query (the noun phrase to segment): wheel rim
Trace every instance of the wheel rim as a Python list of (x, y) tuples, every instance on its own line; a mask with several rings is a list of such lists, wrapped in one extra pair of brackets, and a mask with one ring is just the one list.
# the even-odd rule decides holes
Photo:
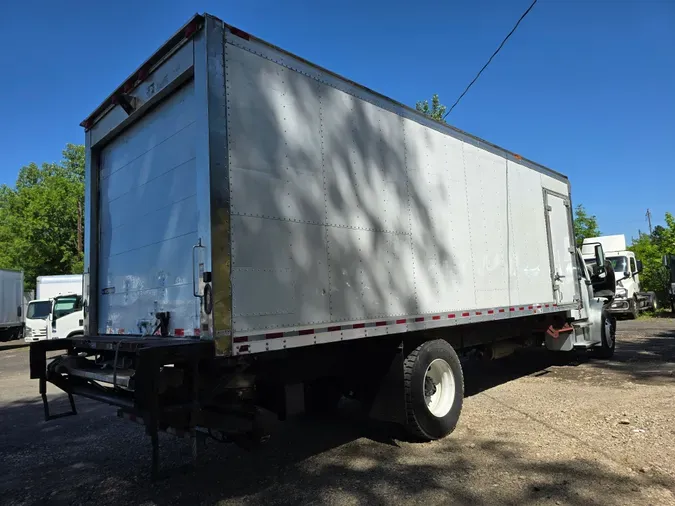
[(455, 392), (455, 383), (453, 374), (449, 364), (444, 360), (439, 358), (432, 361), (427, 369), (424, 379), (424, 396), (426, 405), (431, 414), (439, 418), (445, 416), (450, 410), (454, 404)]
[(605, 318), (604, 326), (605, 338), (607, 344), (610, 348), (613, 346), (614, 340), (614, 335), (612, 331), (612, 322), (610, 318)]

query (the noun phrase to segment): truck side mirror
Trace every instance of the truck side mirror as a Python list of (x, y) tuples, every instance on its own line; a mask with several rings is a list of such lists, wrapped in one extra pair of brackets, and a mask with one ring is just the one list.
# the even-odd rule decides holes
[(636, 260), (637, 268), (636, 274), (638, 274), (642, 272), (643, 270), (643, 264), (641, 260)]
[(605, 258), (603, 249), (601, 244), (597, 243), (598, 244), (594, 244), (594, 253), (596, 266), (596, 273), (601, 274), (606, 271), (605, 264)]

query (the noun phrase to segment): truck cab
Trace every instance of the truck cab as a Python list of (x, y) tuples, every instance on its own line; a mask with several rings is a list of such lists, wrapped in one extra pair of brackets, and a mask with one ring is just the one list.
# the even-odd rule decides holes
[(69, 338), (83, 333), (83, 321), (84, 317), (83, 313), (82, 296), (78, 294), (69, 294), (55, 297), (52, 302), (51, 312), (48, 318), (47, 333), (47, 339), (52, 339)]
[(654, 293), (641, 291), (639, 274), (643, 271), (642, 262), (636, 258), (634, 252), (627, 250), (625, 235), (614, 235), (588, 238), (584, 239), (582, 250), (584, 259), (587, 264), (594, 262), (590, 254), (592, 245), (601, 244), (605, 253), (605, 258), (611, 263), (616, 279), (616, 291), (614, 299), (607, 310), (612, 313), (627, 316), (635, 319), (640, 311), (655, 309), (656, 297)]
[(27, 306), (24, 333), (24, 341), (28, 343), (47, 339), (47, 328), (53, 302), (49, 299), (38, 299), (29, 302)]

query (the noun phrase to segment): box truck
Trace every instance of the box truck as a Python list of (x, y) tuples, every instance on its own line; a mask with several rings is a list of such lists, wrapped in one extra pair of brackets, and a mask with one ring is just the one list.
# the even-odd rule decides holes
[(36, 281), (36, 298), (28, 303), (25, 327), (25, 341), (30, 342), (82, 334), (83, 328), (82, 296), (83, 284), (83, 275), (79, 274), (72, 275), (59, 275), (39, 276)]
[(582, 249), (586, 262), (594, 262), (594, 245), (601, 244), (606, 258), (611, 264), (616, 276), (616, 291), (615, 296), (607, 310), (614, 314), (627, 316), (633, 319), (637, 318), (640, 311), (653, 311), (657, 309), (657, 295), (653, 292), (642, 292), (641, 289), (639, 276), (643, 269), (641, 260), (637, 259), (634, 253), (627, 248), (625, 236), (624, 234), (594, 237), (584, 239)]
[[(595, 267), (588, 269), (573, 241), (570, 183), (566, 176), (418, 112), (207, 15), (194, 17), (122, 84), (83, 122), (86, 142), (86, 208), (84, 336), (31, 344), (31, 377), (38, 379), (47, 419), (52, 418), (45, 393), (47, 381), (68, 393), (75, 414), (74, 394), (117, 406), (119, 415), (144, 424), (152, 442), (152, 470), (158, 470), (158, 430), (186, 434), (196, 442), (203, 438), (256, 442), (263, 438), (265, 414), (283, 418), (301, 411), (331, 410), (345, 393), (363, 401), (373, 416), (400, 423), (418, 440), (442, 438), (455, 428), (461, 412), (464, 384), (459, 356), (470, 351), (494, 359), (523, 347), (544, 345), (555, 352), (586, 348), (601, 358), (613, 355), (615, 321), (604, 309), (614, 292), (601, 244), (594, 247)], [(58, 349), (65, 353), (47, 362), (46, 351)]]
[(24, 275), (22, 271), (17, 271), (0, 269), (0, 339), (17, 339), (21, 337), (23, 333), (24, 320), (23, 303), (24, 281)]

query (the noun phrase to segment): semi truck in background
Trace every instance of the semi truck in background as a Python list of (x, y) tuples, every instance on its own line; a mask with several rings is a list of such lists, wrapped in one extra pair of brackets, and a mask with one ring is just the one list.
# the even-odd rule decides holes
[(82, 294), (83, 277), (80, 273), (73, 275), (61, 275), (39, 276), (36, 281), (36, 298), (29, 302), (26, 314), (24, 341), (29, 342), (58, 338), (82, 333), (83, 327)]
[(642, 262), (636, 258), (634, 253), (627, 249), (625, 236), (621, 234), (588, 238), (584, 239), (582, 249), (586, 262), (593, 262), (593, 246), (601, 243), (606, 258), (611, 264), (616, 276), (616, 292), (608, 311), (615, 314), (627, 316), (632, 319), (636, 319), (640, 311), (657, 310), (657, 295), (653, 292), (642, 292), (640, 288), (640, 274), (643, 269)]
[[(520, 348), (544, 346), (553, 351), (587, 350), (599, 359), (613, 356), (616, 321), (605, 308), (614, 295), (613, 276), (600, 243), (588, 247), (594, 264), (587, 266), (574, 243), (568, 177), (418, 112), (207, 15), (196, 16), (178, 31), (84, 121), (86, 149), (84, 335), (31, 344), (30, 375), (38, 380), (47, 419), (75, 413), (75, 394), (118, 407), (118, 415), (144, 424), (152, 442), (152, 474), (158, 470), (160, 430), (192, 437), (194, 452), (203, 438), (254, 443), (263, 438), (265, 415), (271, 413), (282, 419), (302, 411), (331, 410), (343, 394), (363, 401), (372, 416), (396, 422), (418, 440), (436, 440), (454, 431), (462, 409), (464, 384), (460, 354), (499, 358)], [(69, 394), (71, 412), (51, 415), (46, 392), (47, 381)]]
[(0, 269), (0, 340), (5, 340), (18, 339), (23, 335), (24, 319), (23, 297), (24, 295), (24, 275), (22, 271), (17, 271)]

